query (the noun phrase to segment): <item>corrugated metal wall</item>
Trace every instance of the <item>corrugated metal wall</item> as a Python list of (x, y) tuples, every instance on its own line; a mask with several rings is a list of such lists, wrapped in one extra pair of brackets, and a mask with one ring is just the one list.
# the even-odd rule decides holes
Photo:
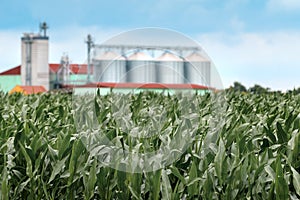
[(5, 92), (9, 92), (12, 89), (17, 85), (21, 85), (21, 76), (19, 75), (1, 75), (0, 78), (0, 90)]

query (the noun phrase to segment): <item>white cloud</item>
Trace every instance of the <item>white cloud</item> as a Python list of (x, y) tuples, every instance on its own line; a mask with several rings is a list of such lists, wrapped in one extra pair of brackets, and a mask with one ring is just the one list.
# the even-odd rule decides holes
[(272, 10), (274, 11), (285, 10), (287, 11), (298, 10), (300, 9), (300, 1), (298, 0), (269, 0), (267, 3), (267, 7)]
[(20, 31), (1, 31), (0, 29), (0, 72), (7, 69), (11, 68), (20, 64), (21, 60), (21, 36), (22, 32)]
[(234, 35), (223, 34), (221, 33), (199, 35), (198, 39), (201, 44), (215, 63), (223, 79), (225, 87), (227, 87), (235, 81), (239, 81), (246, 84), (249, 87), (256, 83), (264, 85), (273, 89), (279, 89), (283, 90), (295, 87), (300, 87), (300, 78), (299, 80), (300, 68), (299, 56), (300, 48), (300, 32), (286, 32), (261, 33), (242, 33)]

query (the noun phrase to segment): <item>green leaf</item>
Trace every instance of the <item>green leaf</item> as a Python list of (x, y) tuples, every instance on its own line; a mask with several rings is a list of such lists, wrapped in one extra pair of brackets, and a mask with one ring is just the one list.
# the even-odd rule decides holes
[(265, 170), (272, 179), (274, 182), (276, 178), (276, 173), (275, 172), (270, 165), (266, 165), (264, 168)]
[(70, 141), (71, 137), (71, 134), (67, 134), (62, 141), (61, 139), (60, 142), (60, 143), (58, 151), (58, 158), (61, 159), (62, 159), (62, 157), (67, 149), (70, 148), (70, 144), (71, 140)]
[(95, 110), (96, 116), (99, 117), (100, 115), (101, 114), (99, 105), (96, 98), (94, 100)]
[(205, 181), (203, 187), (204, 199), (212, 199), (212, 195), (214, 191), (214, 187), (215, 185), (213, 181), (213, 179), (210, 173), (207, 173)]
[(170, 168), (174, 176), (175, 175), (178, 179), (179, 177), (179, 179), (185, 186), (186, 182), (184, 178), (180, 173), (178, 169), (179, 168), (177, 168), (174, 166), (170, 166)]
[(282, 170), (281, 161), (281, 156), (279, 155), (276, 160), (276, 174), (275, 183), (276, 199), (278, 200), (282, 200), (289, 199), (289, 190), (288, 185), (284, 177), (283, 168)]
[(32, 167), (32, 162), (30, 157), (23, 145), (19, 142), (19, 145), (22, 153), (25, 158), (26, 162), (26, 172), (27, 176), (31, 179), (33, 178)]
[(7, 170), (5, 166), (3, 170), (2, 169), (1, 179), (2, 177), (1, 187), (0, 194), (0, 198), (3, 200), (8, 200), (9, 198), (9, 190), (7, 176)]
[(150, 172), (151, 175), (150, 178), (151, 189), (150, 196), (151, 199), (157, 200), (159, 199), (160, 189), (161, 181), (160, 183), (161, 175), (162, 170), (156, 170), (158, 171)]
[(278, 122), (276, 123), (277, 131), (278, 143), (282, 144), (283, 143), (287, 142), (288, 141), (288, 137), (287, 134), (283, 129), (280, 123)]
[(294, 142), (295, 143), (291, 144), (292, 150), (292, 165), (294, 166), (295, 163), (293, 162), (297, 161), (298, 158), (300, 153), (300, 142), (299, 144), (300, 133), (296, 130), (292, 133), (295, 133), (296, 134), (294, 138)]
[(275, 182), (272, 182), (271, 187), (269, 191), (268, 198), (268, 200), (274, 200), (275, 198), (274, 192), (275, 188)]
[(289, 113), (289, 117), (285, 120), (285, 130), (288, 132), (291, 127), (292, 122), (296, 119), (297, 115), (292, 114), (294, 113)]
[(223, 184), (223, 164), (225, 161), (225, 146), (223, 140), (220, 138), (219, 142), (218, 151), (215, 157), (214, 161), (216, 173), (218, 178), (220, 182), (220, 184)]
[[(119, 191), (118, 195), (117, 193), (118, 198), (123, 199), (127, 199), (129, 198), (128, 185), (126, 184), (127, 180), (127, 173), (118, 169), (117, 170), (117, 188)], [(120, 165), (122, 165), (121, 163)]]
[[(197, 182), (193, 181), (198, 177), (196, 161), (194, 161), (196, 160), (192, 161), (192, 165), (189, 172), (189, 177), (188, 192), (190, 196), (191, 194), (191, 197), (195, 195), (197, 195), (198, 191), (198, 186)], [(191, 183), (193, 184), (190, 184)]]
[(60, 118), (64, 118), (65, 112), (64, 108), (62, 108), (64, 107), (60, 105), (59, 108), (59, 116)]
[(48, 183), (50, 183), (55, 177), (57, 175), (65, 168), (65, 164), (67, 163), (65, 163), (68, 158), (69, 157), (66, 157), (56, 163), (53, 167), (53, 169), (49, 180)]
[(139, 194), (132, 188), (133, 187), (129, 185), (128, 187), (132, 195), (135, 199), (142, 200), (142, 198), (140, 198), (140, 194)]
[(291, 168), (293, 176), (293, 182), (294, 188), (297, 194), (300, 196), (300, 175), (291, 165)]
[(264, 125), (264, 131), (265, 131), (268, 138), (272, 143), (273, 144), (277, 143), (275, 142), (277, 141), (275, 135), (271, 132), (273, 131), (271, 131), (266, 127)]
[(95, 186), (97, 180), (96, 171), (96, 166), (97, 162), (98, 161), (94, 160), (89, 172), (88, 176), (87, 180), (88, 179), (87, 183), (85, 183), (85, 198), (89, 200), (94, 196)]
[(166, 170), (163, 169), (162, 172), (162, 189), (161, 193), (162, 195), (162, 199), (166, 200), (173, 199), (171, 198), (172, 196), (172, 189), (170, 181), (168, 176)]

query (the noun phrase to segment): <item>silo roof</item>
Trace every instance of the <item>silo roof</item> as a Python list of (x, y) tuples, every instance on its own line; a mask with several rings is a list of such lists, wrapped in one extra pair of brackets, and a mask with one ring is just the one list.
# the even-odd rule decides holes
[(205, 62), (209, 61), (209, 60), (200, 54), (196, 52), (193, 52), (193, 53), (186, 57), (184, 58), (188, 61), (193, 62)]
[(114, 52), (110, 51), (106, 51), (105, 53), (101, 55), (94, 58), (96, 60), (124, 60), (126, 59), (122, 56), (121, 56)]
[(175, 55), (168, 52), (166, 52), (164, 53), (155, 60), (159, 61), (182, 61), (182, 59)]
[(150, 56), (142, 52), (137, 52), (128, 57), (128, 60), (153, 60)]

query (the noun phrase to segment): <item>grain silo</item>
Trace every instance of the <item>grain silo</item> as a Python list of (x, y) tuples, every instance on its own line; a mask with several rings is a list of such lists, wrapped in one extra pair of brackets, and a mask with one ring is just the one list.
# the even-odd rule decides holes
[(48, 62), (49, 58), (48, 59), (49, 51), (49, 39), (47, 35), (46, 37), (46, 32), (44, 32), (44, 35), (38, 34), (29, 33), (25, 33), (21, 40), (22, 41), (21, 46), (22, 59), (21, 72), (21, 77), (22, 85), (29, 85), (27, 86), (35, 85), (39, 85), (44, 86), (46, 90), (49, 90), (49, 85), (50, 81), (49, 76), (49, 66)]
[(61, 59), (60, 67), (59, 68), (56, 75), (56, 84), (61, 84), (65, 85), (66, 84), (70, 84), (70, 76), (71, 72), (69, 64), (69, 57), (67, 55), (63, 55)]
[(151, 83), (156, 82), (156, 68), (155, 63), (151, 57), (143, 52), (134, 52), (131, 56), (128, 57), (128, 65), (127, 78), (127, 82), (142, 83)]
[(126, 68), (126, 60), (124, 56), (121, 56), (114, 52), (110, 51), (106, 51), (101, 55), (93, 59), (94, 67), (93, 71), (94, 81), (97, 82), (125, 82)]
[(163, 83), (167, 83), (180, 84), (184, 83), (184, 69), (183, 71), (184, 64), (183, 60), (179, 57), (175, 55), (168, 52), (166, 52), (156, 59), (158, 72), (157, 74), (158, 78), (158, 82)]
[(193, 53), (186, 57), (185, 58), (185, 63), (186, 77), (185, 81), (186, 83), (190, 83), (204, 85), (210, 86), (211, 78), (211, 62), (206, 58), (200, 54), (196, 52), (193, 52)]

